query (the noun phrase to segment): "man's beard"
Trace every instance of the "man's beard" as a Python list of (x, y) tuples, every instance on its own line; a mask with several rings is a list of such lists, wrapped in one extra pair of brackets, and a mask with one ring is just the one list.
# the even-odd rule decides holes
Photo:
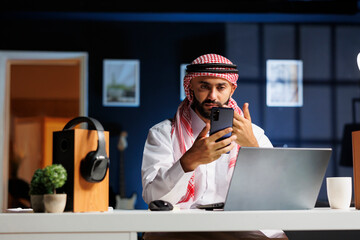
[(211, 104), (215, 104), (219, 107), (221, 107), (225, 104), (226, 106), (229, 102), (230, 98), (223, 104), (220, 102), (213, 100), (208, 99), (203, 101), (201, 104), (194, 95), (193, 98), (193, 102), (191, 106), (193, 109), (198, 111), (201, 116), (205, 118), (210, 120), (211, 118), (211, 110), (207, 111), (205, 110), (204, 105), (205, 104), (209, 103)]

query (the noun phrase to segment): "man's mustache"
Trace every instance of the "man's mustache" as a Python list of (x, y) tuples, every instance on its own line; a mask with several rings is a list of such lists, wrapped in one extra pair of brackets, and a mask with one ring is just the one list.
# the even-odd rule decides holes
[(203, 105), (208, 103), (211, 104), (215, 104), (219, 106), (217, 107), (222, 107), (222, 104), (219, 102), (214, 100), (206, 99), (208, 100), (204, 100), (201, 104)]

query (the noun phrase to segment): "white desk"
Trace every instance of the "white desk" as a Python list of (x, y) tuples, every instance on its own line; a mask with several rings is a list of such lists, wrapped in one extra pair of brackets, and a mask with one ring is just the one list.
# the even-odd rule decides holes
[(167, 212), (152, 212), (144, 210), (122, 210), (104, 213), (68, 213), (56, 214), (34, 213), (0, 213), (0, 239), (4, 240), (9, 239), (85, 239), (87, 240), (98, 239), (114, 239), (118, 240), (125, 239), (137, 239), (137, 232), (176, 231), (229, 231), (277, 229), (297, 231), (298, 230), (360, 230), (360, 212), (354, 209), (346, 210), (333, 210), (327, 208), (323, 209), (319, 209), (300, 211), (237, 211), (233, 212), (190, 210)]

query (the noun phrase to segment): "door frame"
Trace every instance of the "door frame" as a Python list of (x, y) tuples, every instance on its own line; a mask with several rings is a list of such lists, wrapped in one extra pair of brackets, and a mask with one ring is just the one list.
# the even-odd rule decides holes
[(84, 116), (88, 115), (88, 52), (58, 52), (36, 51), (0, 51), (0, 170), (0, 204), (1, 212), (3, 212), (7, 209), (8, 203), (8, 179), (9, 161), (10, 119), (10, 67), (12, 61), (23, 60), (59, 60), (76, 59), (80, 60), (80, 115)]

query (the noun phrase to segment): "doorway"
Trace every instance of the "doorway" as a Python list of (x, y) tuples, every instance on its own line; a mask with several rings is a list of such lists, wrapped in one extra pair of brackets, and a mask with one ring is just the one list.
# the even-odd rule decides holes
[[(2, 208), (17, 207), (26, 207), (27, 202), (22, 199), (21, 195), (27, 196), (26, 187), (30, 182), (33, 172), (38, 168), (42, 168), (52, 163), (52, 132), (61, 130), (68, 120), (79, 115), (87, 116), (87, 53), (71, 53), (0, 51), (0, 69), (6, 69), (0, 77), (0, 82), (4, 87), (4, 98), (0, 100), (0, 109), (3, 108), (3, 116), (0, 120), (0, 131), (4, 130), (0, 139), (0, 153), (2, 169), (2, 183), (0, 187), (0, 198)], [(21, 188), (22, 190), (16, 192), (12, 190)]]

